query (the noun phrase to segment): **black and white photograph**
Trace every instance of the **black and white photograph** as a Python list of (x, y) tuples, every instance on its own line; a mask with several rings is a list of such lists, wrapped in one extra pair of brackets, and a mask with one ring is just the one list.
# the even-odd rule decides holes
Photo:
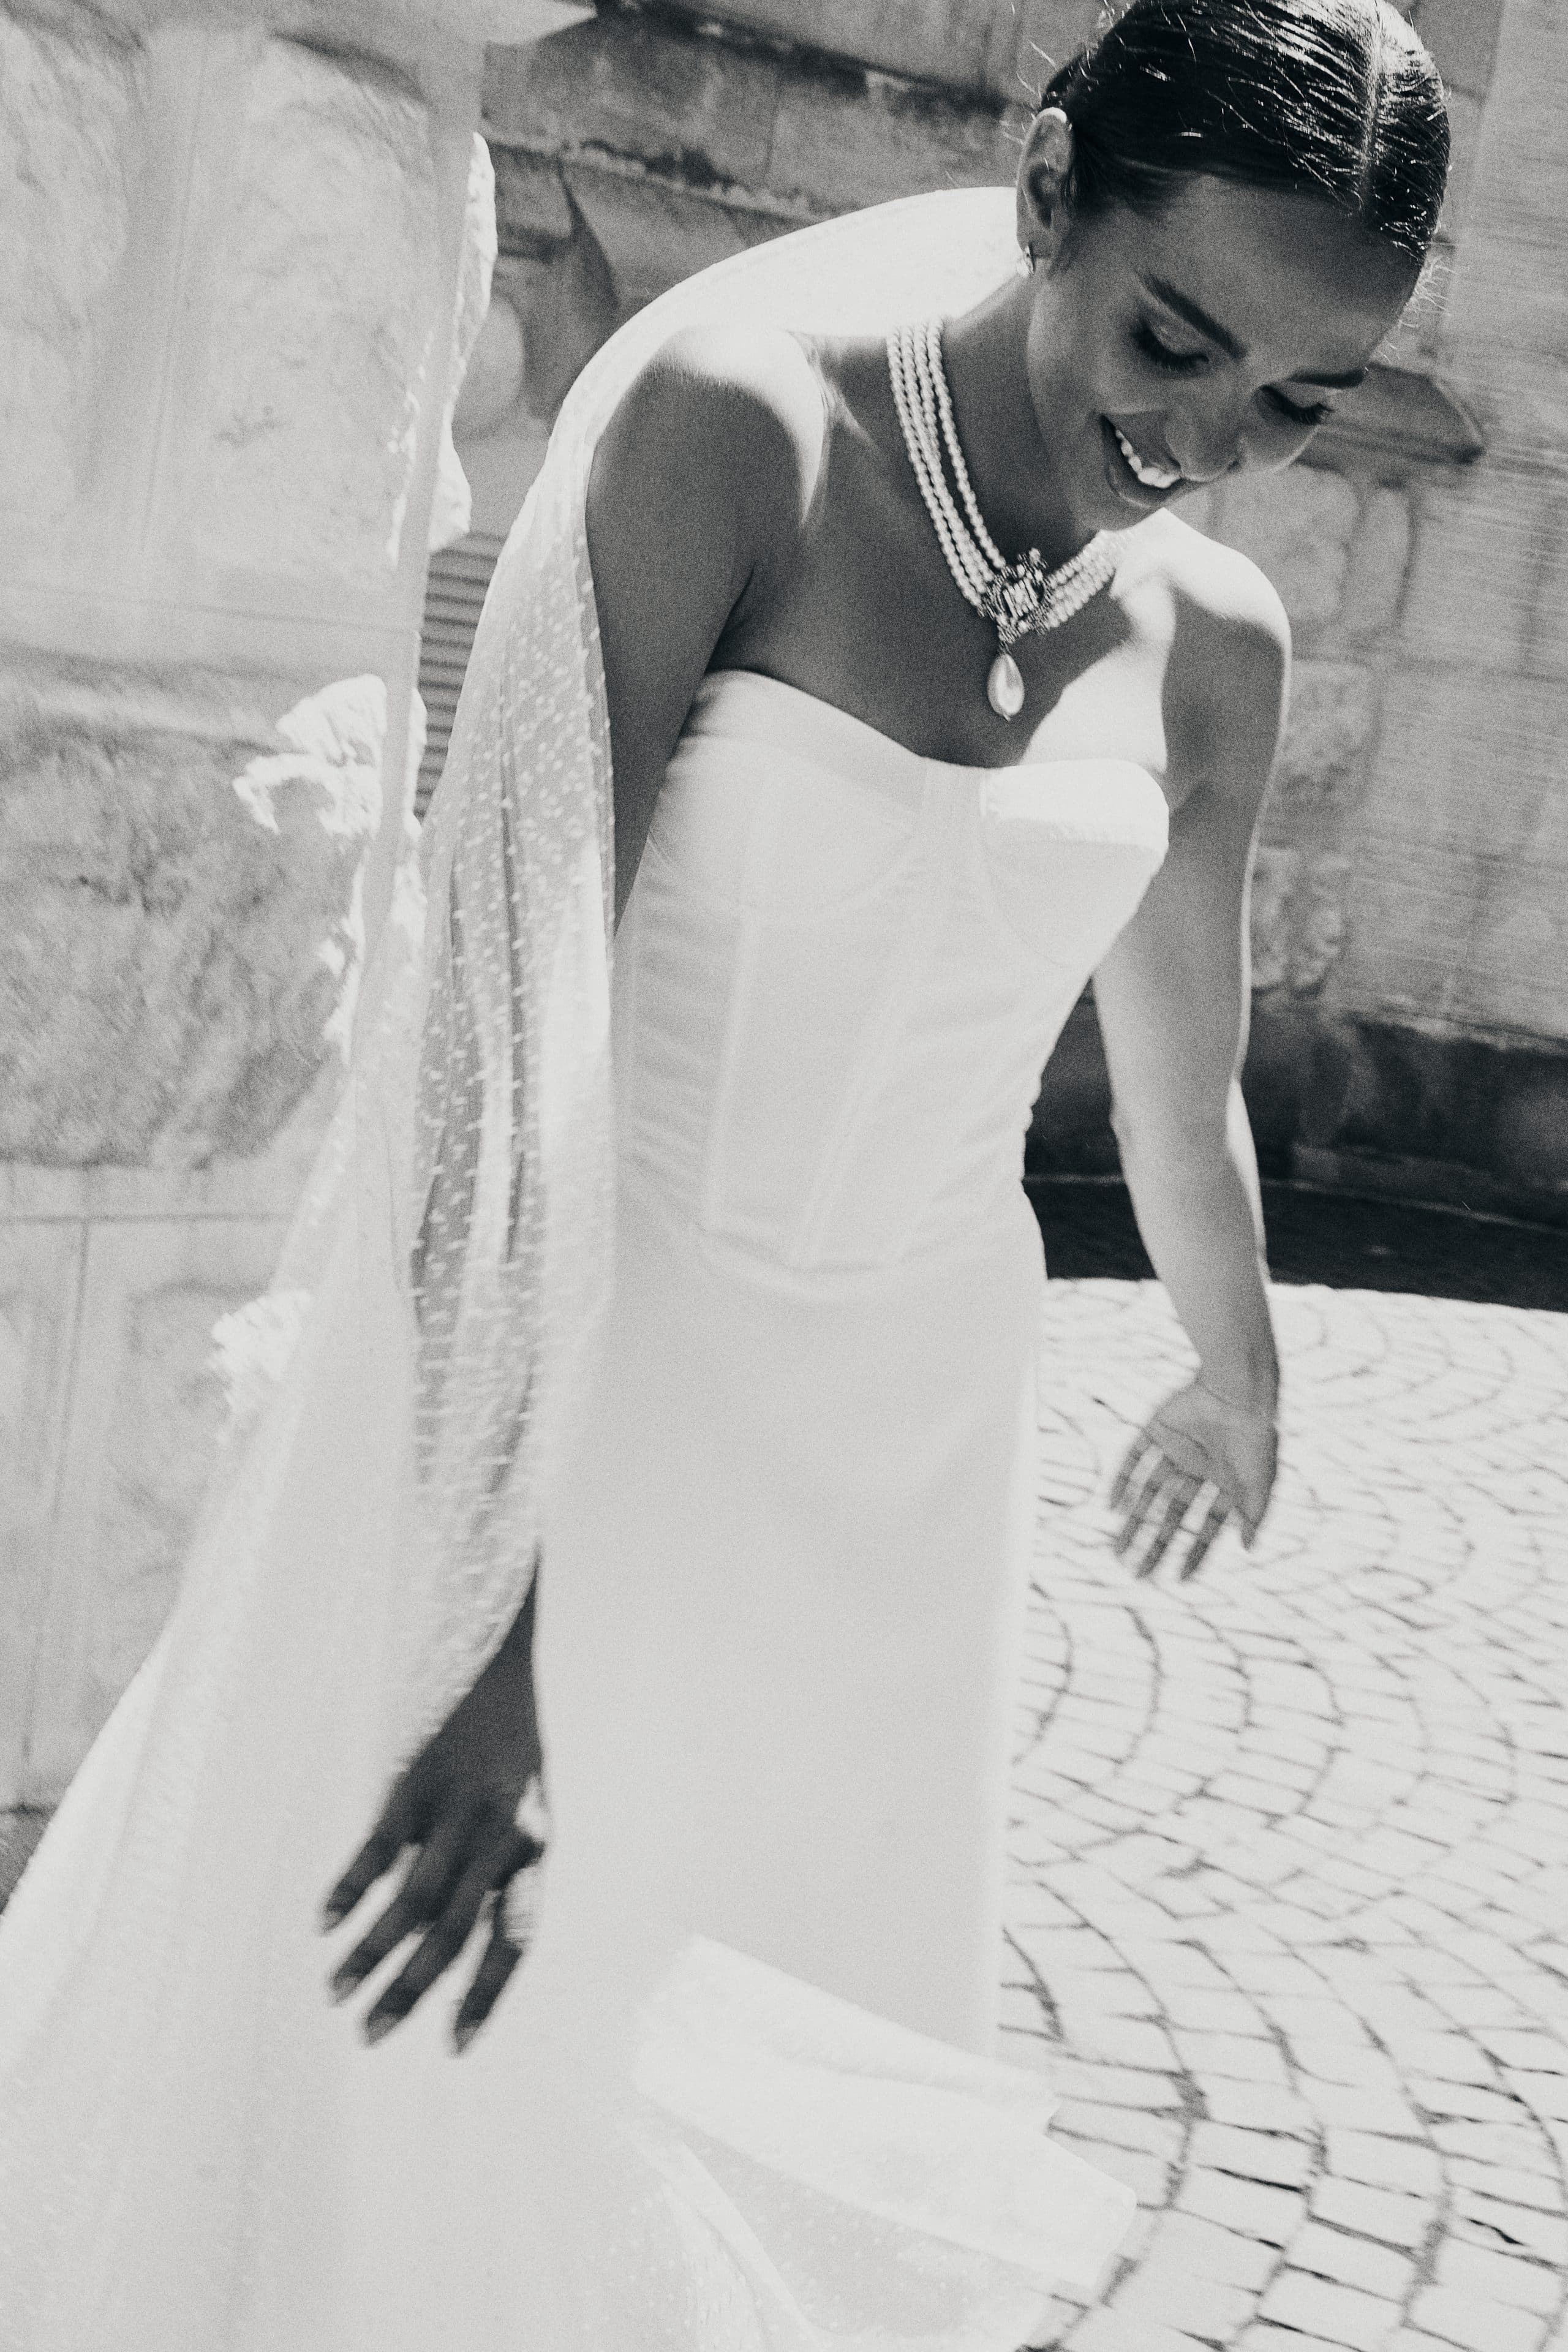
[(1568, 6), (1561, 0), (0, 0), (0, 2352), (1568, 2352)]

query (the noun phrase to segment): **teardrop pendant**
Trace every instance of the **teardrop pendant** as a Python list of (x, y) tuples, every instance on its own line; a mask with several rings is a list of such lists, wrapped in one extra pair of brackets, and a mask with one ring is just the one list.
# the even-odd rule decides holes
[(987, 683), (987, 696), (992, 708), (1005, 720), (1011, 721), (1022, 711), (1026, 697), (1026, 689), (1019, 667), (1011, 654), (1004, 651), (997, 656), (990, 669)]

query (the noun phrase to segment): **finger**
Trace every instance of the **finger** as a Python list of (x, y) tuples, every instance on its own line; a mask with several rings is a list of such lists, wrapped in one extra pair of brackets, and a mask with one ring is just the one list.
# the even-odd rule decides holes
[(321, 1921), (323, 1931), (335, 1927), (355, 1909), (370, 1888), (395, 1864), (408, 1840), (402, 1822), (393, 1821), (388, 1813), (382, 1820), (327, 1896), (322, 1906)]
[(1152, 1575), (1179, 1532), (1186, 1514), (1203, 1482), (1185, 1474), (1179, 1474), (1169, 1482), (1164, 1510), (1136, 1572), (1141, 1579)]
[(1142, 1534), (1173, 1481), (1184, 1475), (1163, 1454), (1156, 1451), (1146, 1474), (1126, 1505), (1127, 1517), (1112, 1549), (1119, 1555), (1124, 1555)]
[(459, 2006), (454, 2023), (454, 2041), (459, 2054), (468, 2046), (489, 2017), (495, 2002), (526, 1952), (526, 1946), (513, 1937), (505, 1915), (504, 1890), (495, 1900), (490, 1937), (473, 1979)]
[(1110, 1507), (1113, 1509), (1120, 1508), (1134, 1482), (1134, 1474), (1139, 1465), (1152, 1453), (1159, 1450), (1146, 1430), (1142, 1430), (1131, 1442), (1118, 1470), (1109, 1497)]
[(1186, 1559), (1180, 1572), (1180, 1580), (1185, 1581), (1195, 1576), (1213, 1544), (1230, 1517), (1232, 1506), (1224, 1492), (1216, 1494), (1202, 1524), (1194, 1536)]
[[(356, 1947), (339, 1966), (331, 1982), (335, 2000), (346, 1998), (406, 1938), (442, 1913), (454, 1883), (471, 1859), (472, 1819), (466, 1818), (442, 1825), (431, 1839), (392, 1902)], [(485, 1859), (492, 1858), (492, 1847), (484, 1847)]]
[(331, 1929), (352, 1912), (374, 1883), (391, 1869), (406, 1845), (422, 1838), (427, 1824), (429, 1798), (411, 1772), (403, 1774), (394, 1785), (368, 1838), (325, 1899), (322, 1909), (322, 1929)]
[(471, 1861), (441, 1914), (425, 1936), (397, 1977), (384, 1989), (365, 2018), (363, 2029), (367, 2042), (374, 2044), (404, 2020), (444, 1972), (462, 1955), (490, 1887), (497, 1866), (494, 1850), (487, 1849)]
[(1114, 1548), (1122, 1553), (1133, 1538), (1152, 1498), (1170, 1466), (1158, 1446), (1145, 1446), (1137, 1462), (1131, 1458), (1123, 1464), (1123, 1478), (1117, 1483), (1121, 1493), (1121, 1510), (1126, 1513)]

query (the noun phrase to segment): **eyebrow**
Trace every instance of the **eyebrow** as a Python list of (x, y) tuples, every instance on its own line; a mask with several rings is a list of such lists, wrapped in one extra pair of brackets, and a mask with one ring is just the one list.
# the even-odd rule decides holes
[[(1233, 359), (1239, 361), (1247, 357), (1247, 348), (1231, 331), (1165, 278), (1152, 276), (1143, 278), (1141, 282), (1163, 303)], [(1287, 380), (1328, 389), (1353, 389), (1365, 381), (1368, 371), (1363, 367), (1342, 373), (1295, 373)]]

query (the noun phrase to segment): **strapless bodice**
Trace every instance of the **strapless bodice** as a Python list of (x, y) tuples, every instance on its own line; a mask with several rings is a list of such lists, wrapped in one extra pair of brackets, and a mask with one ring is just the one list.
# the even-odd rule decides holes
[(662, 785), (644, 856), (616, 941), (614, 971), (615, 1062), (621, 1181), (654, 1196), (711, 1249), (762, 1275), (844, 1276), (945, 1251), (1016, 1196), (1022, 1144), (1046, 1060), (1090, 971), (1134, 910), (1167, 847), (1167, 803), (1144, 769), (1110, 758), (984, 770), (923, 758), (834, 706), (760, 673), (729, 670), (705, 677)]

